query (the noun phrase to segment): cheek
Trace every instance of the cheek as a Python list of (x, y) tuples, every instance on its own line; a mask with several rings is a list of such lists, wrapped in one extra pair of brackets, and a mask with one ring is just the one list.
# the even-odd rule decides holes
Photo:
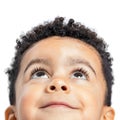
[(22, 88), (20, 93), (17, 99), (17, 103), (16, 104), (19, 118), (23, 117), (21, 118), (24, 119), (22, 118), (26, 119), (33, 118), (34, 115), (35, 117), (35, 113), (36, 111), (39, 107), (38, 103), (39, 103), (40, 98), (42, 95), (42, 91), (41, 86), (35, 85), (37, 84), (34, 84), (30, 85), (24, 85), (23, 88)]
[(75, 91), (78, 100), (82, 103), (83, 107), (83, 111), (87, 112), (85, 113), (97, 114), (97, 112), (100, 113), (102, 109), (104, 101), (104, 90), (102, 90), (102, 88), (100, 84), (87, 84), (89, 85), (84, 85), (76, 86), (75, 89), (76, 93)]

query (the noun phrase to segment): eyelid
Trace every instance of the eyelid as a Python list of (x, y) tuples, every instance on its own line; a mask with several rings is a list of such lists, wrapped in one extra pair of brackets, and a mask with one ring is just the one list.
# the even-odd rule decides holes
[(24, 71), (24, 74), (28, 69), (28, 68), (36, 64), (42, 64), (46, 66), (50, 66), (50, 64), (48, 60), (47, 59), (39, 58), (38, 59), (34, 59), (29, 62)]

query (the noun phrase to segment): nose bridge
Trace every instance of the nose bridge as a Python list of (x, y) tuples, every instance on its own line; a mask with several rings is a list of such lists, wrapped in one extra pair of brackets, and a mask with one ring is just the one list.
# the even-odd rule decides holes
[(60, 77), (57, 77), (53, 79), (52, 80), (47, 87), (47, 92), (51, 93), (61, 91), (68, 93), (69, 93), (70, 89), (70, 86), (68, 81), (64, 78)]

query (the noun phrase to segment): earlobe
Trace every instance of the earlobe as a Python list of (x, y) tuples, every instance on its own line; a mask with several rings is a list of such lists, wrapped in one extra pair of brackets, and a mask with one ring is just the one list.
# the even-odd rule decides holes
[(15, 116), (15, 110), (14, 106), (11, 106), (7, 108), (5, 112), (5, 120), (17, 120)]
[(113, 108), (112, 107), (106, 106), (104, 109), (104, 118), (103, 116), (104, 119), (102, 120), (114, 120), (115, 112)]

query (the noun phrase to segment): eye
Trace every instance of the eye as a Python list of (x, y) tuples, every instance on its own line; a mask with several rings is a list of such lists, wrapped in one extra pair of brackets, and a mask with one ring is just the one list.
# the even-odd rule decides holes
[(75, 79), (87, 80), (88, 75), (87, 72), (81, 69), (80, 70), (76, 70), (74, 73), (73, 71), (72, 78)]
[(41, 78), (44, 79), (48, 79), (49, 77), (46, 71), (42, 69), (37, 69), (33, 70), (33, 71), (31, 75), (31, 79), (37, 79)]

